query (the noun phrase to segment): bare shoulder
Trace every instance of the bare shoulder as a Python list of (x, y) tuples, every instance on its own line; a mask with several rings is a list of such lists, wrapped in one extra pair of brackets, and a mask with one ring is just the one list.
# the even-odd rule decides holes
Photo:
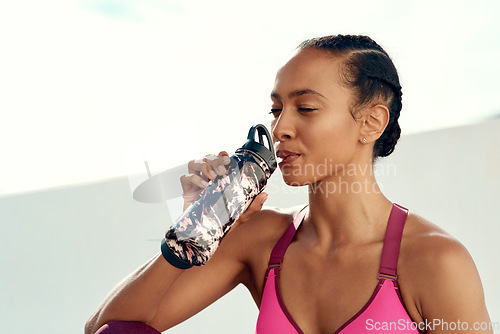
[(299, 210), (298, 208), (281, 209), (273, 208), (267, 208), (255, 213), (245, 222), (233, 228), (223, 239), (220, 246), (214, 256), (221, 258), (221, 257), (235, 260), (240, 263), (244, 264), (252, 270), (261, 262), (265, 264), (269, 258), (272, 248), (293, 221), (296, 214)]
[(246, 271), (247, 275), (241, 278), (241, 282), (247, 286), (258, 306), (259, 305), (263, 287), (263, 279), (267, 270), (267, 267), (273, 247), (293, 221), (294, 218), (303, 206), (284, 209), (270, 208), (266, 208), (256, 213), (246, 222), (237, 228), (228, 236), (235, 252), (238, 257), (240, 262), (244, 263), (248, 270)]
[[(247, 247), (264, 247), (270, 244), (274, 245), (279, 239), (293, 221), (294, 218), (302, 208), (304, 206), (298, 206), (284, 209), (267, 207), (252, 216), (247, 222), (236, 228), (232, 236)], [(250, 255), (248, 251), (243, 253)]]
[[(463, 244), (437, 225), (418, 215), (412, 213), (408, 217), (403, 235), (400, 256), (398, 264), (398, 274), (403, 296), (415, 306), (422, 318), (434, 317), (438, 315), (445, 316), (445, 310), (452, 310), (451, 304), (459, 305), (474, 305), (478, 308), (484, 308), (484, 295), (479, 275), (473, 260), (469, 252)], [(464, 306), (462, 310), (468, 310), (470, 306)]]
[[(449, 267), (448, 263), (459, 264), (457, 263), (468, 264), (472, 260), (468, 251), (464, 245), (454, 237), (436, 224), (414, 213), (410, 213), (408, 217), (403, 235), (401, 250), (402, 262), (409, 264), (417, 270), (425, 270), (427, 274), (437, 273)], [(429, 271), (432, 267), (433, 271)]]

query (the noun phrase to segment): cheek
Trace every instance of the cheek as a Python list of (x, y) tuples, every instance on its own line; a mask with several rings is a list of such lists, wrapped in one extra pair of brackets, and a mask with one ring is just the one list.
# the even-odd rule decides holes
[(330, 161), (341, 163), (350, 158), (355, 149), (357, 140), (357, 129), (356, 124), (351, 120), (345, 119), (341, 122), (322, 122), (315, 127), (311, 127), (310, 131), (315, 134), (315, 143), (310, 143), (316, 148), (314, 156), (315, 160), (319, 159), (323, 162)]

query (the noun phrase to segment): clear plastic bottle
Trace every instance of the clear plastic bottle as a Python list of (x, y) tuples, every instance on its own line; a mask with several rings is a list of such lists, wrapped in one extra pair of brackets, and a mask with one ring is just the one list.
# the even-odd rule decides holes
[[(198, 199), (189, 206), (168, 230), (161, 246), (162, 254), (172, 265), (182, 269), (203, 265), (210, 259), (233, 224), (246, 209), (252, 201), (265, 187), (269, 178), (277, 167), (275, 153), (269, 132), (264, 125), (259, 124), (251, 127), (248, 136), (248, 141), (232, 155), (226, 176), (219, 176), (210, 182), (208, 187), (201, 192)], [(254, 140), (257, 131), (259, 141)], [(269, 146), (265, 146), (264, 138)]]

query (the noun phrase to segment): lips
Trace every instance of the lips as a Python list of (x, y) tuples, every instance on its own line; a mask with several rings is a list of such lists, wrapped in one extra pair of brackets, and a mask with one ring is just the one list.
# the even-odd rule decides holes
[(298, 153), (286, 150), (279, 150), (277, 151), (278, 163), (279, 165), (286, 164), (290, 164), (300, 157), (300, 154)]

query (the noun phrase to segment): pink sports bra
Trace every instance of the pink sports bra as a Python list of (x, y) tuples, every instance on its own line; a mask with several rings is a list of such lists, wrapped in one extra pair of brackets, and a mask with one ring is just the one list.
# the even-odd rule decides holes
[[(378, 277), (379, 281), (371, 297), (363, 308), (337, 330), (334, 334), (391, 333), (395, 334), (408, 333), (420, 333), (414, 324), (405, 307), (398, 287), (396, 271), (402, 234), (408, 211), (397, 204), (393, 204), (386, 230)], [(279, 273), (281, 268), (283, 257), (308, 209), (303, 209), (276, 244), (271, 254), (262, 299), (256, 330), (256, 334), (303, 333), (288, 311), (282, 300), (279, 288)]]

